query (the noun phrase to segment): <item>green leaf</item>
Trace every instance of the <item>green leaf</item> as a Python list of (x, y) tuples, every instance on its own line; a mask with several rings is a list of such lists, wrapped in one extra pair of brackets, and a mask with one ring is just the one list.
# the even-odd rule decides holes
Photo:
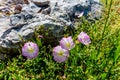
[(115, 64), (117, 60), (120, 55), (119, 56), (120, 52), (120, 45), (119, 45), (116, 50), (114, 56), (114, 62)]
[(107, 75), (107, 73), (103, 73), (102, 75), (101, 73), (101, 80), (105, 80), (105, 79)]

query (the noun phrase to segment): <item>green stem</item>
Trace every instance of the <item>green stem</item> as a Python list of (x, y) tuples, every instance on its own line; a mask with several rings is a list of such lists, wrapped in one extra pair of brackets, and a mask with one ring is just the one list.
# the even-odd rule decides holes
[(108, 0), (106, 0), (106, 4), (105, 2), (106, 6), (108, 4)]
[(107, 74), (106, 77), (108, 80), (110, 76), (110, 72), (113, 66), (114, 66), (114, 62), (109, 69)]
[(108, 15), (106, 19), (105, 24), (103, 29), (102, 36), (100, 42), (100, 44), (98, 48), (97, 57), (100, 51), (100, 48), (102, 44), (104, 36), (104, 34), (106, 30), (107, 26), (108, 27), (107, 23), (108, 25), (108, 21), (110, 16), (110, 12), (112, 5), (113, 0), (110, 1), (110, 6), (108, 11)]

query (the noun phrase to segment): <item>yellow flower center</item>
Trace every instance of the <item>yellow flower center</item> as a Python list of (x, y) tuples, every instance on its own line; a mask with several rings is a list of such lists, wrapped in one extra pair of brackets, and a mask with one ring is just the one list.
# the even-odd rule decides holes
[(70, 43), (68, 43), (66, 44), (67, 48), (70, 48)]
[(28, 46), (28, 51), (31, 55), (34, 51), (34, 49), (32, 47)]
[(63, 56), (63, 52), (61, 50), (58, 54), (60, 54), (58, 55), (62, 57)]

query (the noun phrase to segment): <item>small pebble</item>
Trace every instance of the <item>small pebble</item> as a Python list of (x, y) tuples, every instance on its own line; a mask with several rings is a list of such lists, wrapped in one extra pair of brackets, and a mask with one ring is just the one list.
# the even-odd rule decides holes
[(19, 4), (15, 6), (14, 13), (17, 14), (21, 13), (22, 7), (23, 6)]

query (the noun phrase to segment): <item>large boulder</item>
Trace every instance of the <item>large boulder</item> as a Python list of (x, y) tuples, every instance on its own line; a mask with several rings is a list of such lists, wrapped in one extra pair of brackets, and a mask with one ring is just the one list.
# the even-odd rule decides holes
[[(0, 16), (0, 54), (0, 58), (3, 58), (3, 54), (7, 54), (10, 55), (15, 53), (19, 47), (19, 44), (22, 42), (21, 37), (26, 40), (27, 40), (33, 37), (35, 29), (37, 29), (39, 25), (40, 26), (44, 25), (44, 29), (46, 29), (50, 30), (50, 36), (51, 34), (53, 38), (59, 39), (63, 36), (63, 32), (65, 31), (67, 25), (67, 28), (74, 28), (74, 19), (79, 18), (82, 16), (85, 16), (87, 20), (88, 19), (92, 20), (99, 19), (101, 16), (101, 7), (102, 7), (99, 1), (100, 0), (30, 0), (28, 4), (24, 4), (24, 1), (27, 1), (25, 0), (9, 0), (9, 2), (11, 1), (15, 1), (15, 5), (13, 6), (17, 5), (17, 3), (21, 5), (22, 7), (22, 11), (21, 9), (19, 13), (11, 14), (9, 14), (11, 15), (6, 17), (3, 15), (4, 16)], [(14, 12), (14, 8), (10, 11)], [(1, 9), (2, 12), (6, 11)]]

